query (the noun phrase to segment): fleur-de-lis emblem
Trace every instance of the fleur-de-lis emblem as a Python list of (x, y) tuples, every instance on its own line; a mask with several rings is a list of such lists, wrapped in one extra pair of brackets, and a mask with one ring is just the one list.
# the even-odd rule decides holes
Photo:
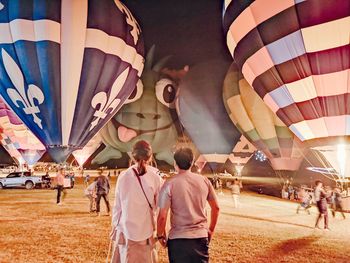
[(116, 4), (119, 10), (125, 14), (127, 18), (126, 19), (127, 24), (131, 26), (132, 27), (131, 34), (134, 40), (134, 42), (135, 46), (137, 42), (140, 34), (140, 28), (136, 20), (128, 9), (119, 1), (115, 1)]
[[(91, 106), (96, 110), (93, 116), (97, 118), (92, 122), (91, 123), (90, 131), (96, 126), (97, 126), (101, 119), (106, 119), (108, 110), (110, 110), (110, 114), (111, 113), (117, 108), (120, 103), (120, 99), (117, 98), (117, 97), (121, 90), (127, 78), (129, 72), (129, 68), (126, 68), (117, 78), (114, 82), (111, 89), (109, 96), (109, 98), (107, 98), (107, 93), (105, 92), (100, 92), (96, 94), (93, 98), (91, 102)], [(97, 109), (98, 104), (99, 108)]]
[(40, 113), (39, 105), (44, 102), (44, 95), (40, 88), (33, 84), (29, 84), (27, 90), (25, 90), (24, 81), (24, 77), (20, 69), (16, 63), (10, 55), (5, 51), (7, 50), (2, 49), (1, 53), (5, 69), (15, 88), (8, 88), (7, 93), (10, 98), (17, 108), (22, 108), (24, 112), (28, 115), (32, 115), (34, 121), (42, 130), (43, 128), (41, 123), (43, 121), (36, 115)]

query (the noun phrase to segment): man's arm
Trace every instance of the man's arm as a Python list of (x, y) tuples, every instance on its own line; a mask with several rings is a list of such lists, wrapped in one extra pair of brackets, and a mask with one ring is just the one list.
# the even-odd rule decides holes
[(165, 229), (166, 225), (168, 212), (168, 208), (161, 208), (159, 211), (157, 222), (157, 236), (159, 240), (159, 241), (163, 247), (166, 247), (166, 233)]
[(208, 200), (208, 202), (211, 208), (211, 217), (208, 236), (209, 241), (210, 241), (215, 229), (217, 222), (219, 214), (220, 209), (216, 198), (214, 199)]

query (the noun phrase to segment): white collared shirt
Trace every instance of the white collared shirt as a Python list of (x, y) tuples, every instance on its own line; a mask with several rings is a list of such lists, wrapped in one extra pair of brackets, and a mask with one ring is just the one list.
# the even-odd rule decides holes
[[(117, 183), (115, 195), (115, 201), (113, 209), (112, 225), (122, 232), (127, 239), (135, 241), (142, 241), (152, 236), (153, 230), (153, 224), (151, 220), (150, 208), (143, 192), (136, 176), (132, 168), (136, 168), (138, 165), (134, 165), (122, 172), (119, 177)], [(158, 197), (163, 181), (160, 175), (159, 170), (150, 166), (146, 167), (147, 172), (142, 176), (140, 176), (141, 182), (148, 199), (153, 209), (153, 219), (155, 223), (155, 216), (157, 209), (157, 203)]]

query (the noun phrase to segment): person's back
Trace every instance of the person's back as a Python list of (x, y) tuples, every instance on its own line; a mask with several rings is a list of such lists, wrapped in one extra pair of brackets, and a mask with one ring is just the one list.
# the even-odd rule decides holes
[[(160, 193), (159, 204), (160, 209), (157, 224), (157, 233), (158, 239), (163, 246), (168, 246), (168, 253), (170, 262), (174, 263), (201, 262), (208, 262), (209, 258), (208, 247), (211, 237), (216, 225), (219, 212), (219, 208), (213, 187), (207, 178), (197, 174), (190, 172), (193, 162), (193, 153), (191, 149), (187, 148), (181, 148), (176, 151), (174, 155), (175, 163), (175, 170), (179, 173), (167, 181), (162, 188)], [(165, 228), (169, 208), (171, 211), (171, 228), (169, 234), (169, 238), (167, 241)], [(211, 217), (210, 226), (207, 225), (206, 206), (207, 201), (211, 208)]]
[(108, 180), (105, 176), (101, 175), (100, 175), (97, 180), (96, 186), (97, 190), (97, 193), (102, 194), (108, 194), (110, 189), (109, 181)]
[(177, 175), (167, 181), (164, 187), (171, 197), (171, 229), (169, 235), (169, 239), (178, 238), (195, 238), (206, 237), (208, 236), (207, 221), (205, 209), (208, 198), (215, 198), (210, 190), (211, 185), (208, 179), (200, 175), (189, 172), (188, 173)]
[(235, 185), (234, 183), (231, 187), (231, 193), (234, 194), (239, 195), (240, 193), (240, 185), (235, 183)]
[(158, 174), (158, 169), (147, 165), (146, 170), (148, 171), (143, 175), (140, 178), (145, 194), (143, 192), (135, 173), (137, 165), (133, 165), (125, 171), (121, 173), (117, 182), (116, 197), (121, 200), (114, 205), (117, 205), (114, 210), (119, 209), (120, 213), (114, 214), (112, 219), (113, 223), (116, 227), (119, 223), (119, 228), (126, 238), (135, 241), (139, 241), (147, 239), (152, 235), (153, 229), (150, 214), (150, 209), (147, 203), (145, 196), (146, 195), (149, 202), (154, 209), (153, 213), (156, 213), (156, 201), (160, 188), (162, 184), (162, 180)]

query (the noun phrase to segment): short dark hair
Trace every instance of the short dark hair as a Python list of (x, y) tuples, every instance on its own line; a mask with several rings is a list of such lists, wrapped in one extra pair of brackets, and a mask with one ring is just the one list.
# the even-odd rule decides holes
[(315, 183), (316, 187), (319, 183), (324, 183), (320, 180), (316, 180)]
[(174, 158), (176, 163), (179, 168), (183, 170), (187, 170), (191, 168), (192, 164), (194, 158), (192, 150), (189, 148), (180, 148), (178, 149), (177, 149), (174, 155)]

